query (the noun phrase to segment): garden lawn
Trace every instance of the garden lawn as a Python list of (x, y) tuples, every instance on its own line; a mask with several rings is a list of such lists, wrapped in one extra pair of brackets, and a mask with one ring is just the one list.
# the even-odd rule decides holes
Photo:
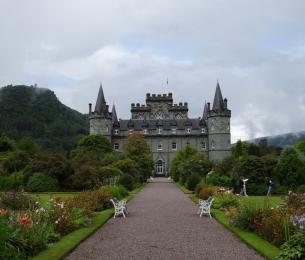
[(58, 197), (62, 199), (70, 199), (77, 195), (79, 193), (77, 192), (53, 192), (49, 193), (30, 193), (31, 195), (34, 199), (39, 201), (42, 206), (45, 206), (50, 199), (50, 198), (54, 198)]
[(278, 206), (282, 203), (284, 198), (280, 196), (269, 196), (271, 197), (263, 196), (253, 196), (243, 197), (244, 196), (240, 197), (242, 203), (245, 204), (250, 204), (260, 206), (269, 205), (270, 207), (274, 207)]

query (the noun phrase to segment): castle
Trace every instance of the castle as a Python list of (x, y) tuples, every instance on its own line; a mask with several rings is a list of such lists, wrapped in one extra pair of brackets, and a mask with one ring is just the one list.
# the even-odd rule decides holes
[(131, 103), (131, 118), (126, 120), (119, 120), (114, 105), (111, 112), (110, 112), (104, 96), (102, 85), (100, 87), (94, 111), (92, 109), (92, 104), (89, 105), (90, 134), (101, 134), (107, 137), (111, 142), (115, 151), (122, 152), (124, 139), (135, 131), (140, 131), (145, 137), (151, 149), (155, 163), (155, 175), (160, 176), (168, 175), (171, 161), (177, 151), (189, 145), (204, 153), (211, 160), (220, 160), (231, 154), (230, 123), (231, 112), (227, 106), (227, 98), (223, 99), (219, 83), (217, 82), (216, 90), (212, 109), (210, 103), (206, 103), (204, 107), (202, 117), (196, 118), (188, 118), (188, 103), (173, 104), (173, 98), (172, 93), (160, 95), (146, 93), (146, 104), (143, 105)]

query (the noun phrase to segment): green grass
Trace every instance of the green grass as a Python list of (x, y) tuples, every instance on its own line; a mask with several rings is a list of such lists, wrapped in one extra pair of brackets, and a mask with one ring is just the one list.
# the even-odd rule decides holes
[[(113, 209), (108, 209), (101, 212), (96, 213), (92, 220), (92, 223), (90, 227), (82, 228), (78, 229), (71, 233), (65, 236), (59, 241), (55, 243), (50, 247), (31, 259), (38, 260), (51, 260), (49, 259), (55, 260), (64, 258), (70, 252), (75, 248), (84, 240), (94, 233), (98, 229), (113, 215), (114, 211)], [(76, 193), (53, 193), (54, 197), (69, 198), (73, 197)], [(144, 187), (144, 185), (130, 192), (126, 199), (129, 201)], [(50, 195), (46, 194), (41, 194), (44, 201), (48, 201)]]
[(272, 196), (268, 197), (264, 196), (250, 196), (246, 197), (240, 197), (241, 203), (246, 204), (250, 204), (260, 206), (268, 205), (271, 207), (275, 207), (279, 205), (283, 202), (283, 197), (279, 196)]
[(30, 194), (33, 198), (38, 200), (39, 201), (42, 206), (43, 204), (43, 206), (47, 204), (51, 198), (55, 198), (58, 197), (64, 199), (70, 199), (74, 197), (74, 196), (78, 194), (78, 192), (51, 192), (49, 193), (30, 193)]

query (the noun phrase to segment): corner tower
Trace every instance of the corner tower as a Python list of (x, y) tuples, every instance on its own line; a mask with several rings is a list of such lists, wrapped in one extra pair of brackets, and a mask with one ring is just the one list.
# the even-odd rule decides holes
[(92, 109), (92, 104), (89, 104), (89, 115), (90, 129), (90, 133), (91, 135), (96, 134), (101, 134), (105, 136), (111, 141), (112, 125), (112, 116), (110, 112), (109, 114), (109, 107), (106, 103), (103, 91), (102, 84), (100, 84), (99, 92), (98, 95), (95, 108), (93, 112)]
[(207, 107), (205, 108), (205, 112), (207, 120), (209, 137), (209, 160), (221, 160), (226, 157), (231, 155), (231, 146), (230, 123), (231, 112), (227, 106), (227, 98), (223, 99), (220, 87), (218, 81), (217, 83), (216, 90), (212, 110), (210, 107), (210, 103), (207, 103)]

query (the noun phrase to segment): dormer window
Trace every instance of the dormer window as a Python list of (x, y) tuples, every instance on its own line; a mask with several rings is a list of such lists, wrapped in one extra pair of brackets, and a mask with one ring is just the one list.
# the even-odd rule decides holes
[(142, 132), (144, 135), (147, 135), (148, 132), (147, 129), (143, 129)]
[(118, 135), (119, 134), (119, 130), (117, 129), (114, 130), (115, 135)]
[(162, 129), (160, 128), (158, 128), (158, 134), (162, 134)]
[(172, 134), (176, 134), (177, 130), (176, 128), (172, 128)]
[(201, 131), (201, 133), (206, 133), (206, 129), (204, 128), (202, 128)]
[(191, 128), (187, 128), (186, 131), (187, 134), (190, 134), (191, 132)]

